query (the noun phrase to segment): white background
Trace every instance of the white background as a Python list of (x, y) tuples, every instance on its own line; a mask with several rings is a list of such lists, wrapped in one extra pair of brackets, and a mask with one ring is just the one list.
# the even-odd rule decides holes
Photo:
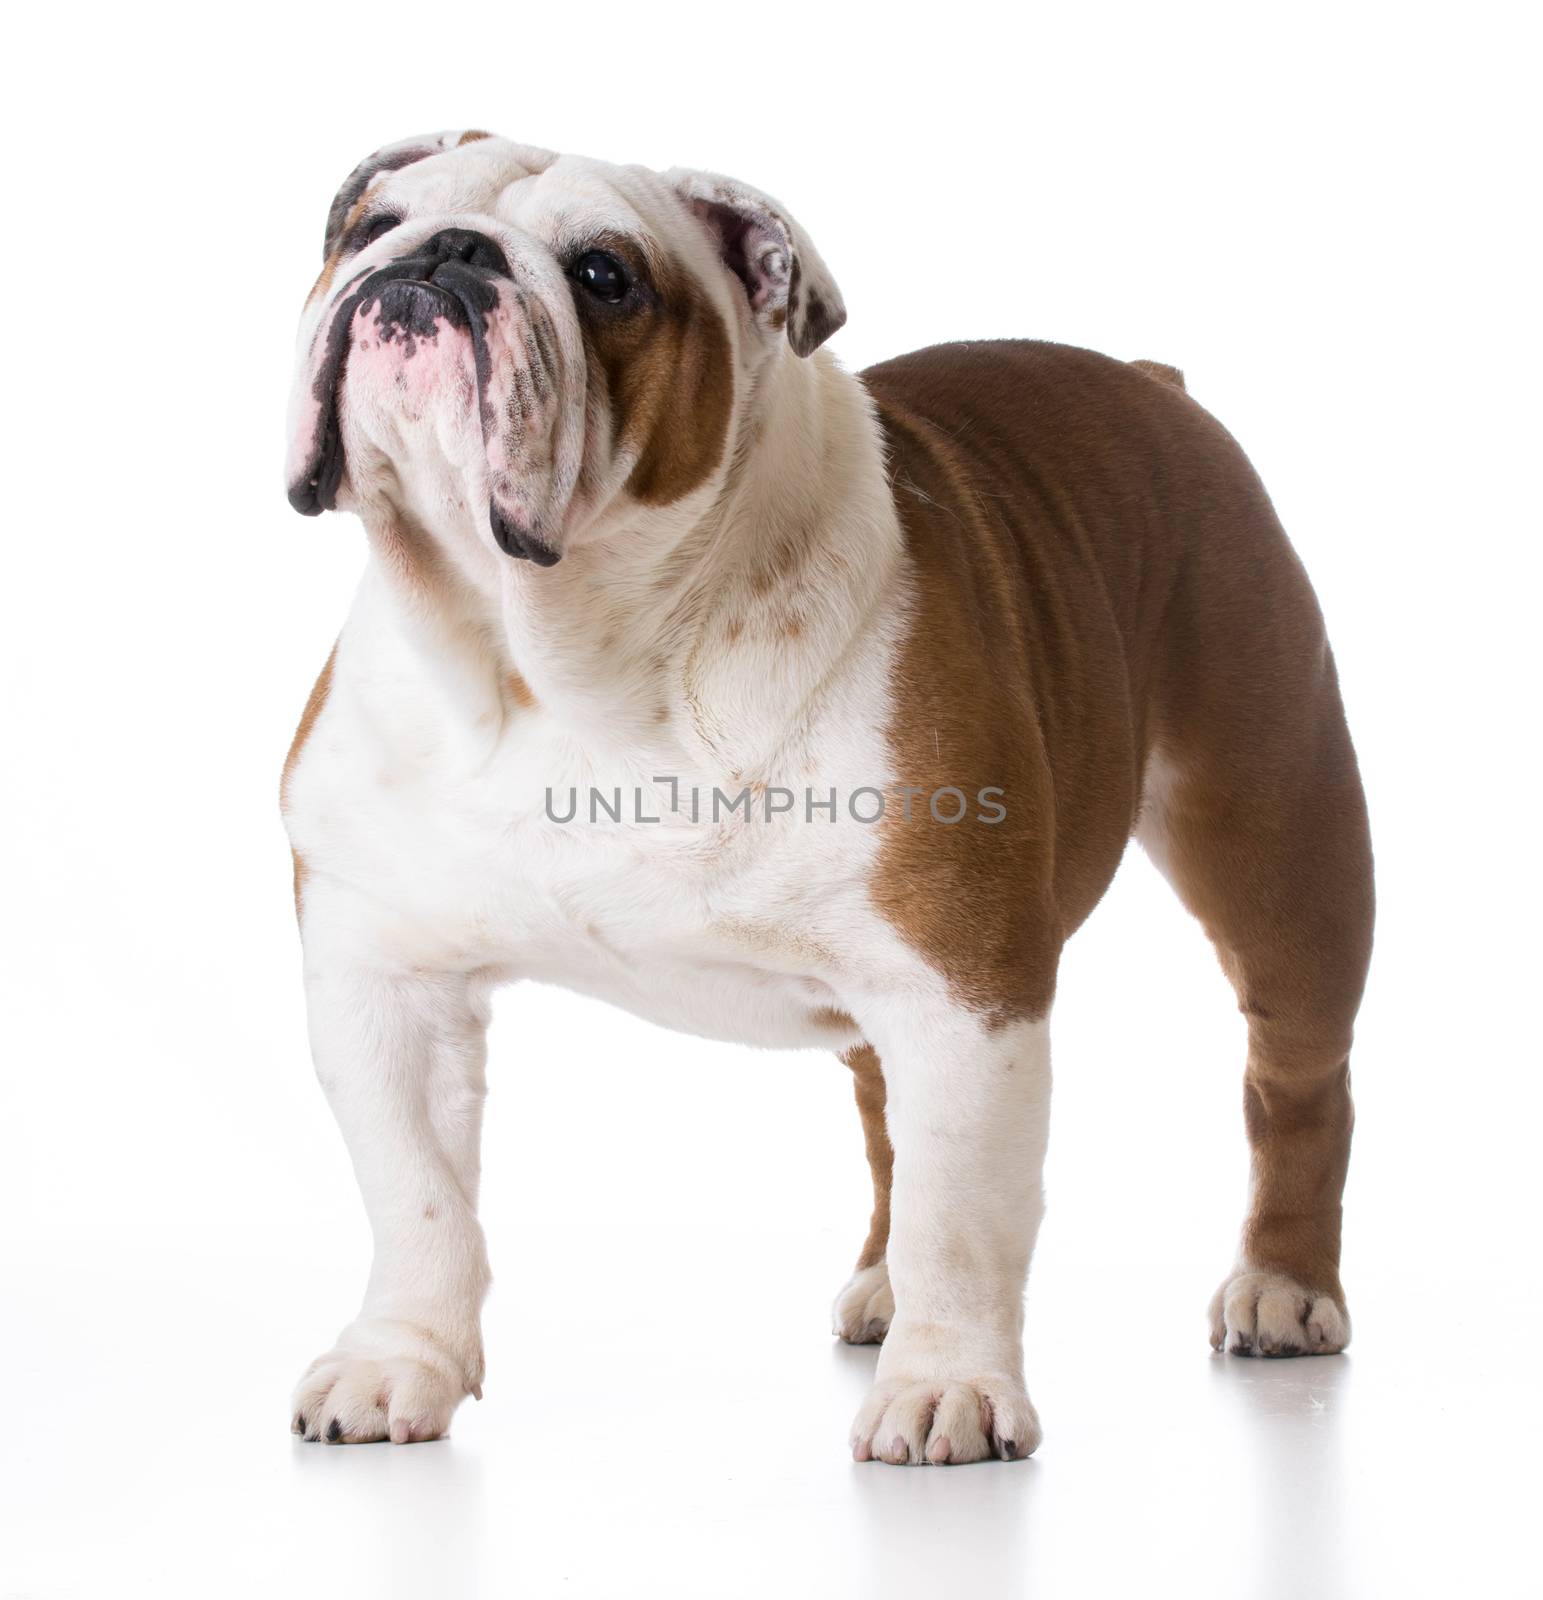
[[(1539, 598), (1536, 47), (1518, 6), (1024, 7), (692, 7), (633, 4), (75, 8), (47, 34), (12, 25), (6, 125), (4, 685), (5, 1070), (0, 1092), (0, 1594), (1167, 1594), (1240, 1596), (1538, 1592), (1538, 1558), (1523, 1536), (1539, 1494), (1536, 618)], [(1201, 934), (1137, 854), (1066, 956), (1058, 1002), (1050, 1208), (1029, 1300), (1029, 1377), (1048, 1435), (1030, 1464), (918, 1473), (851, 1464), (843, 1441), (874, 1356), (832, 1344), (824, 1317), (865, 1229), (866, 1176), (847, 1074), (832, 1058), (750, 1052), (672, 1036), (586, 1001), (529, 987), (502, 995), (494, 1031), (484, 1210), (495, 1260), (486, 1397), (436, 1446), (327, 1450), (290, 1439), (288, 1388), (355, 1307), (369, 1246), (346, 1157), (308, 1066), (277, 774), (295, 719), (343, 615), (364, 551), (352, 520), (295, 518), (280, 482), (291, 339), (336, 183), (379, 142), (460, 125), (624, 161), (728, 170), (781, 196), (809, 227), (845, 290), (851, 321), (834, 346), (851, 367), (942, 338), (1021, 334), (1177, 363), (1261, 469), (1327, 611), (1371, 804), (1379, 874), (1380, 937), (1354, 1058), (1359, 1120), (1348, 1198), (1345, 1272), (1358, 1338), (1344, 1359), (1255, 1364), (1210, 1356), (1201, 1311), (1230, 1254), (1242, 1203), (1241, 1023)]]

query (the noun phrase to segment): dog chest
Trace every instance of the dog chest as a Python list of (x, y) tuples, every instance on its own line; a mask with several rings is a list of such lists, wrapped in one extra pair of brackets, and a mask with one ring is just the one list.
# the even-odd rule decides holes
[(724, 777), (672, 773), (664, 784), (643, 768), (608, 769), (536, 718), (525, 719), (481, 756), (454, 749), (422, 719), (400, 709), (385, 729), (360, 713), (345, 691), (335, 696), (291, 780), (288, 826), (306, 865), (311, 916), (330, 915), (329, 904), (346, 900), (367, 917), (368, 935), (387, 959), (425, 967), (452, 965), (552, 983), (596, 996), (672, 1028), (770, 1046), (843, 1046), (852, 1040), (832, 991), (831, 920), (861, 921), (861, 856), (871, 848), (870, 829), (808, 822), (799, 814), (767, 817), (762, 793), (746, 802)]

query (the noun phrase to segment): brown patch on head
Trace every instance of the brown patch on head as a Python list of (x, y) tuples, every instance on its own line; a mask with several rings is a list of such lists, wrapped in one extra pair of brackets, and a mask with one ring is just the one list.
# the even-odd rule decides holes
[[(329, 211), (324, 242), (324, 256), (331, 255), (344, 239), (345, 220), (377, 175), (400, 170), (419, 161), (466, 144), (493, 136), (481, 130), (469, 130), (459, 133), (451, 130), (442, 133), (416, 136), (381, 148), (359, 163), (344, 181), (333, 198)], [(524, 154), (548, 163), (552, 158), (549, 152), (528, 151)]]
[(338, 230), (338, 240), (328, 253), (319, 274), (306, 297), (306, 306), (333, 287), (333, 280), (338, 274), (338, 265), (343, 259), (343, 243), (363, 216), (370, 199), (366, 191), (357, 199)]
[(330, 288), (340, 259), (340, 253), (335, 251), (328, 255), (320, 272), (305, 300), (305, 306), (309, 307), (317, 298), (326, 294)]
[(339, 188), (329, 209), (324, 241), (324, 256), (332, 254), (340, 245), (345, 235), (348, 221), (356, 206), (378, 174), (399, 170), (436, 153), (440, 147), (430, 144), (413, 144), (379, 151), (359, 164)]
[(701, 485), (717, 466), (725, 450), (734, 397), (732, 357), (728, 334), (718, 311), (692, 273), (666, 257), (647, 257), (633, 240), (601, 239), (593, 244), (618, 256), (646, 289), (637, 303), (612, 307), (578, 292), (577, 301), (586, 344), (608, 398), (615, 446), (634, 455), (634, 464), (625, 488), (635, 499), (647, 505), (670, 505)]
[(522, 710), (532, 710), (538, 702), (528, 684), (521, 674), (511, 670), (505, 676), (505, 686), (510, 699)]

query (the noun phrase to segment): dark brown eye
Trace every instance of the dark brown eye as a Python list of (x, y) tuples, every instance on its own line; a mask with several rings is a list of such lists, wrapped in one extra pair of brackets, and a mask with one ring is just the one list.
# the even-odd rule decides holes
[(356, 248), (362, 250), (399, 225), (402, 219), (392, 214), (387, 213), (375, 216), (362, 223), (356, 235)]
[(631, 281), (624, 266), (614, 257), (604, 251), (589, 251), (579, 257), (572, 268), (574, 276), (587, 293), (609, 304), (619, 303), (627, 294)]

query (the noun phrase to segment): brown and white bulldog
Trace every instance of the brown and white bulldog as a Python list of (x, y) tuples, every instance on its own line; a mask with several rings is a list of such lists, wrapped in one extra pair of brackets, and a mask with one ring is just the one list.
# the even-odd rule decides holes
[(759, 1045), (832, 1049), (853, 1070), (876, 1194), (870, 1233), (834, 1312), (840, 1337), (884, 1345), (850, 1440), (857, 1459), (922, 1464), (1027, 1456), (1041, 1436), (1022, 1373), (1023, 1287), (1039, 1221), (1050, 1087), (1048, 1020), (1061, 947), (1098, 901), (1134, 834), (1207, 928), (1249, 1022), (1245, 1108), (1254, 1172), (1238, 1256), (1210, 1307), (1212, 1344), (1243, 1355), (1332, 1353), (1350, 1336), (1337, 1259), (1352, 1114), (1347, 1059), (1372, 936), (1372, 874), (1365, 808), (1324, 629), (1311, 589), (1246, 458), (1170, 369), (1043, 343), (987, 342), (928, 348), (853, 377), (819, 348), (846, 315), (830, 273), (786, 208), (750, 186), (698, 172), (610, 166), (467, 132), (391, 145), (360, 165), (332, 203), (322, 272), (302, 317), (288, 474), (295, 507), (358, 513), (371, 553), (356, 601), (303, 717), (283, 776), (316, 1067), (351, 1150), (374, 1230), (376, 1258), (362, 1310), (299, 1383), (292, 1424), (305, 1439), (411, 1441), (436, 1437), (484, 1377), (479, 1313), (490, 1278), (476, 1208), (489, 993), (521, 976), (571, 986), (678, 1029)]

